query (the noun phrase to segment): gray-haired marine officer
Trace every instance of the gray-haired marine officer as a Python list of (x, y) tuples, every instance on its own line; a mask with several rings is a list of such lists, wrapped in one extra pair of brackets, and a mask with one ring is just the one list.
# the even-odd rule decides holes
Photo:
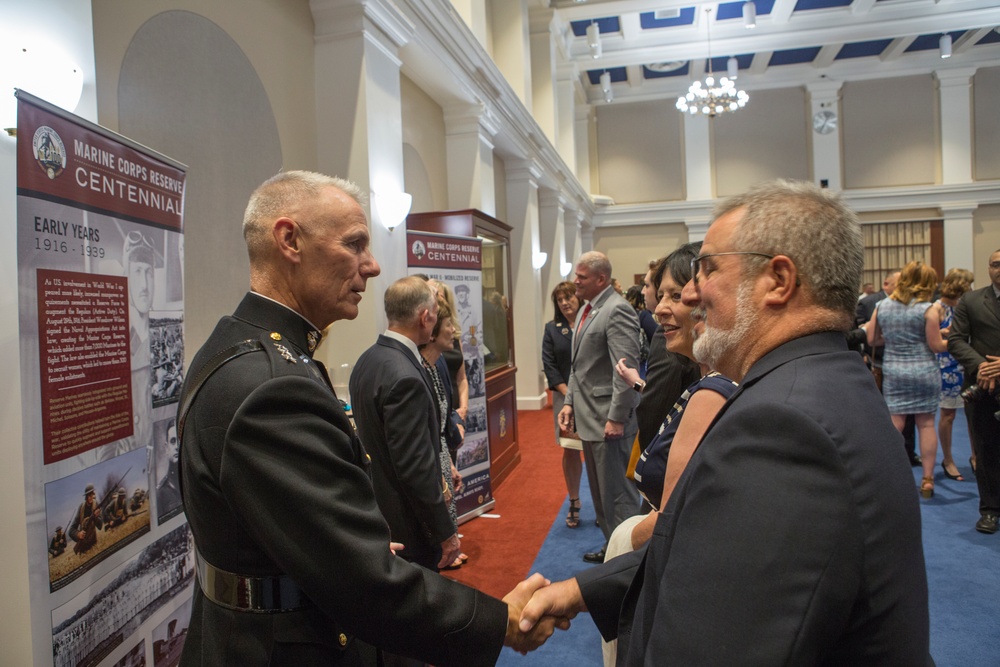
[(356, 318), (367, 280), (381, 271), (369, 248), (369, 232), (358, 189), (353, 183), (309, 172), (291, 171), (270, 178), (252, 194), (242, 225), (250, 258), (250, 290), (232, 316), (223, 317), (190, 366), (178, 410), (183, 502), (195, 540), (198, 584), (181, 662), (182, 666), (376, 665), (379, 649), (439, 665), (493, 665), (504, 643), (522, 651), (536, 647), (552, 632), (557, 620), (549, 619), (538, 635), (524, 636), (516, 629), (520, 610), (533, 591), (547, 583), (539, 574), (520, 584), (502, 602), (405, 561), (390, 552), (388, 527), (378, 508), (369, 475), (368, 458), (330, 384), (325, 368), (312, 358), (326, 328), (336, 320)]

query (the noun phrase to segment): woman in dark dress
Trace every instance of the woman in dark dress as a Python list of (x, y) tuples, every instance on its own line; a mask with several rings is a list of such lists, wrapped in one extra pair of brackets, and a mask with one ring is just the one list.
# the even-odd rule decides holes
[[(659, 511), (664, 507), (676, 483), (712, 420), (737, 387), (735, 382), (701, 365), (702, 377), (687, 388), (668, 415), (659, 430), (640, 457), (635, 469), (634, 480), (641, 494), (654, 509), (636, 524), (626, 522), (624, 530), (631, 526), (631, 549), (638, 548), (650, 538)], [(655, 309), (655, 315), (664, 332), (667, 349), (693, 359), (695, 339), (704, 331), (702, 312), (686, 304), (681, 292), (692, 289), (691, 260), (698, 256), (701, 243), (688, 243), (667, 256), (657, 291), (659, 301)], [(626, 366), (623, 359), (618, 362), (616, 370), (630, 385), (643, 384), (637, 371)], [(613, 551), (609, 543), (608, 556)], [(614, 534), (610, 542), (617, 541)]]
[(556, 286), (551, 295), (556, 317), (545, 325), (542, 346), (542, 362), (548, 385), (552, 392), (552, 397), (556, 439), (563, 447), (562, 467), (569, 498), (569, 509), (565, 521), (569, 528), (578, 528), (580, 507), (579, 492), (582, 473), (582, 463), (581, 459), (582, 443), (579, 439), (569, 438), (561, 432), (557, 417), (562, 407), (568, 386), (572, 356), (572, 342), (573, 330), (580, 305), (575, 286), (572, 282), (561, 282)]

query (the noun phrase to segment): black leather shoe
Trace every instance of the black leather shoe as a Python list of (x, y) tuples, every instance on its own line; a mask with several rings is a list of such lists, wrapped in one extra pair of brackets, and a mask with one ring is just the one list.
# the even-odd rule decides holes
[(975, 525), (976, 530), (981, 533), (992, 534), (996, 533), (998, 530), (998, 515), (991, 513), (983, 513), (980, 519)]
[(909, 460), (912, 467), (920, 467), (922, 464), (922, 460), (920, 456), (915, 454), (910, 453), (909, 456)]
[[(590, 563), (603, 563), (605, 559), (605, 549), (603, 548), (597, 552), (588, 552), (583, 555), (583, 561)], [(994, 533), (996, 529), (996, 523), (994, 520)]]

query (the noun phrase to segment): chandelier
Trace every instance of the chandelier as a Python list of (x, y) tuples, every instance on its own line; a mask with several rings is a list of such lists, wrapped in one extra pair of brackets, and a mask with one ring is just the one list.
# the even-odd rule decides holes
[[(703, 81), (695, 80), (690, 86), (688, 92), (677, 99), (676, 108), (681, 111), (695, 115), (699, 113), (712, 117), (722, 113), (732, 112), (744, 107), (749, 100), (749, 96), (745, 91), (737, 89), (733, 80), (736, 76), (734, 71), (727, 72), (730, 76), (723, 76), (716, 80), (712, 68), (711, 45), (711, 9), (706, 9), (708, 37), (708, 74)], [(730, 70), (737, 70), (734, 58), (730, 58)]]

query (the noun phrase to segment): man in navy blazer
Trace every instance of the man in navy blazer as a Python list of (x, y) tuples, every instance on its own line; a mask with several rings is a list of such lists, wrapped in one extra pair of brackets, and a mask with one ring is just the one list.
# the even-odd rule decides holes
[(977, 531), (988, 534), (997, 533), (1000, 512), (1000, 422), (994, 417), (998, 409), (997, 390), (1000, 373), (1000, 249), (989, 257), (988, 269), (991, 285), (964, 294), (957, 307), (948, 340), (948, 351), (964, 366), (966, 386), (978, 385), (981, 391), (966, 403), (966, 415), (971, 427), (973, 451), (976, 456), (976, 475), (980, 498), (980, 518), (975, 525)]
[(722, 203), (695, 262), (694, 280), (684, 288), (684, 302), (703, 309), (706, 331), (694, 344), (697, 358), (740, 383), (740, 388), (717, 415), (663, 508), (646, 549), (628, 554), (537, 593), (522, 612), (522, 629), (543, 613), (589, 611), (606, 639), (618, 637), (618, 665), (670, 664), (783, 665), (930, 665), (928, 600), (917, 490), (887, 410), (860, 356), (848, 349), (844, 333), (852, 327), (864, 247), (857, 217), (834, 195), (811, 184), (777, 181)]
[(392, 540), (406, 545), (399, 553), (401, 557), (435, 571), (453, 562), (460, 552), (460, 542), (444, 498), (441, 472), (438, 409), (417, 345), (429, 343), (437, 318), (438, 308), (435, 291), (424, 279), (413, 276), (395, 281), (385, 292), (385, 310), (388, 321), (387, 331), (357, 361), (349, 382), (355, 420), (360, 438), (372, 457), (372, 478), (378, 504), (389, 525)]

